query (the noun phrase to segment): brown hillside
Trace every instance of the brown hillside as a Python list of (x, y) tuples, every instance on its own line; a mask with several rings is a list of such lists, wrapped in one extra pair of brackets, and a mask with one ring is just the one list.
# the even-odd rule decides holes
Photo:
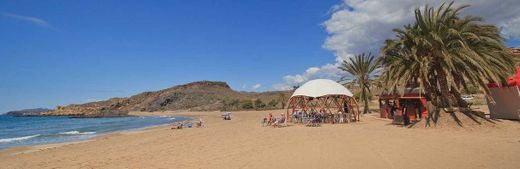
[[(145, 92), (126, 98), (113, 98), (105, 101), (93, 102), (84, 104), (63, 106), (58, 106), (55, 110), (45, 113), (45, 115), (65, 115), (87, 117), (96, 117), (123, 116), (127, 115), (129, 111), (154, 111), (177, 110), (209, 111), (226, 109), (237, 110), (246, 109), (241, 104), (246, 104), (258, 99), (261, 100), (264, 106), (253, 106), (253, 108), (259, 108), (263, 109), (270, 108), (281, 108), (282, 104), (289, 96), (290, 92), (286, 91), (257, 93), (253, 92), (240, 92), (232, 90), (227, 83), (223, 82), (207, 81), (201, 81), (175, 86), (170, 88), (152, 92)], [(268, 105), (269, 101), (273, 103)]]

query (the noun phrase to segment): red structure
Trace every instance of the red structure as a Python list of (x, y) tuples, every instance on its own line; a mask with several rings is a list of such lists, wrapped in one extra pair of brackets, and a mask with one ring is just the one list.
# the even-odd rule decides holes
[[(509, 86), (501, 86), (494, 82), (488, 83), (488, 87), (491, 88), (508, 87), (520, 87), (520, 64), (517, 69), (516, 74), (513, 76), (508, 78), (507, 81), (507, 85)], [(520, 58), (520, 49), (511, 49), (513, 57)]]
[(428, 103), (424, 93), (420, 92), (419, 89), (407, 89), (404, 95), (402, 95), (395, 93), (384, 93), (380, 96), (379, 100), (380, 106), (380, 117), (383, 118), (393, 119), (393, 122), (397, 124), (403, 124), (407, 125), (414, 121), (427, 118), (429, 113), (428, 108)]
[(516, 75), (514, 77), (510, 77), (508, 80), (508, 85), (509, 87), (518, 86), (520, 87), (520, 67), (518, 67), (517, 70)]
[[(489, 91), (489, 95), (493, 100), (486, 99), (488, 103), (488, 107), (490, 111), (490, 118), (507, 119), (520, 120), (520, 66), (519, 64), (516, 73), (514, 76), (507, 79), (507, 86), (501, 86), (496, 83), (488, 83)], [(520, 49), (512, 49), (513, 57), (520, 58)]]

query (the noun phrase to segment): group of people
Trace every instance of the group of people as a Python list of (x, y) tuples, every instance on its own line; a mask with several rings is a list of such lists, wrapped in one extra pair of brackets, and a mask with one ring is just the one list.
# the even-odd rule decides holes
[(170, 129), (175, 129), (192, 128), (193, 126), (194, 123), (195, 125), (195, 127), (204, 127), (204, 124), (202, 118), (199, 118), (199, 120), (195, 122), (187, 121), (183, 121), (174, 123), (172, 128)]
[(329, 112), (324, 109), (321, 109), (318, 113), (313, 107), (310, 112), (311, 113), (308, 113), (304, 111), (294, 111), (292, 114), (294, 124), (295, 123), (301, 123), (305, 124), (309, 126), (314, 126), (314, 124), (327, 123), (335, 124), (338, 123), (345, 123), (350, 122), (355, 118), (352, 113), (350, 113), (347, 111), (339, 111), (336, 113)]
[[(424, 109), (424, 108), (421, 104), (420, 100), (416, 99), (402, 99), (399, 101), (399, 105), (397, 105), (395, 101), (391, 100), (388, 100), (382, 101), (384, 107), (382, 107), (387, 113), (385, 118), (393, 119), (394, 123), (396, 121), (400, 121), (402, 120), (403, 125), (408, 125), (422, 119), (422, 113), (421, 113)], [(399, 110), (402, 114), (402, 119), (398, 118), (397, 113)], [(413, 120), (409, 118), (413, 116)]]
[(282, 112), (280, 115), (280, 116), (275, 118), (272, 113), (269, 113), (267, 117), (263, 118), (262, 122), (262, 126), (269, 126), (278, 127), (285, 126), (286, 117), (285, 116)]
[[(348, 123), (357, 119), (352, 112), (351, 114), (348, 110), (344, 111), (339, 111), (336, 113), (329, 112), (324, 109), (322, 109), (318, 112), (312, 107), (309, 113), (305, 111), (294, 111), (291, 115), (293, 123), (301, 123), (307, 126), (320, 126), (321, 123), (329, 123), (333, 124), (340, 123)], [(275, 127), (280, 126), (284, 126), (286, 121), (285, 113), (281, 113), (280, 116), (275, 118), (272, 113), (269, 113), (267, 117), (263, 118), (262, 122), (262, 126), (271, 126)]]

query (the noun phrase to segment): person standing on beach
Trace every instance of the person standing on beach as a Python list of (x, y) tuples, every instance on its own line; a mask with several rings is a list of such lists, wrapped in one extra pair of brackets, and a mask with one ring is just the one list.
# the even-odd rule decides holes
[(340, 111), (338, 111), (337, 114), (339, 118), (339, 122), (337, 123), (344, 123), (344, 113)]
[(272, 113), (269, 113), (268, 118), (268, 125), (270, 126), (271, 125), (273, 121), (273, 117)]
[(203, 121), (202, 118), (199, 118), (199, 127), (204, 127)]

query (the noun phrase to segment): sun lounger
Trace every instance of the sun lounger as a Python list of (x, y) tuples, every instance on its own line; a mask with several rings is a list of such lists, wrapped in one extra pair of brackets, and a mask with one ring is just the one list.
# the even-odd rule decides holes
[(287, 126), (285, 122), (285, 118), (279, 118), (281, 119), (277, 119), (273, 124), (273, 127), (285, 127)]

